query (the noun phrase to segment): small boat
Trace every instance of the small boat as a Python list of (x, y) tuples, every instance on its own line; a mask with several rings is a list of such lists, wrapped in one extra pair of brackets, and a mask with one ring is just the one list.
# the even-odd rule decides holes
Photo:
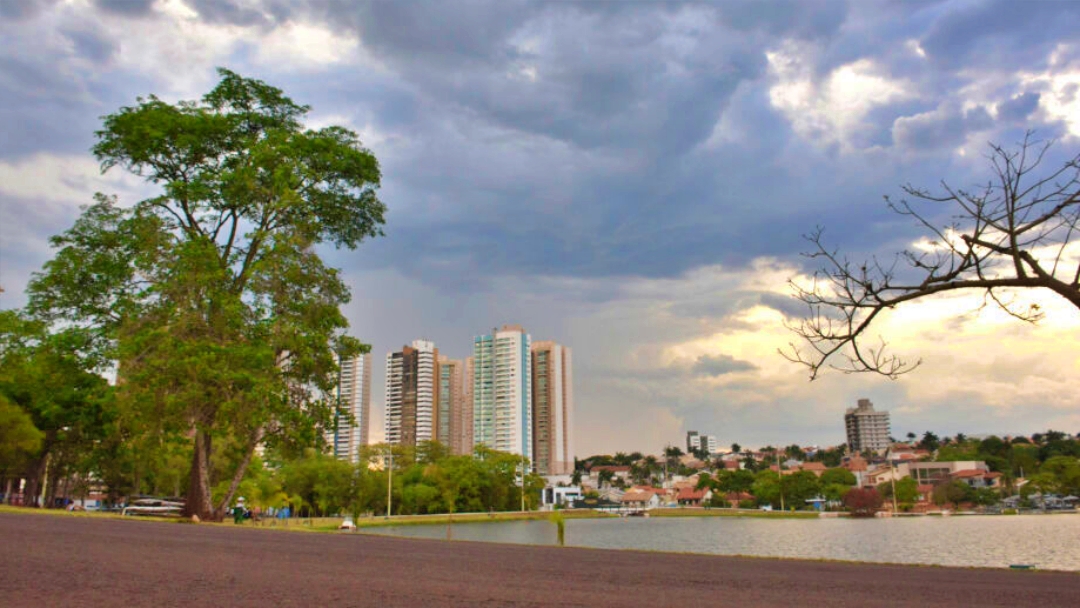
[(1016, 570), (1031, 570), (1035, 569), (1035, 564), (1010, 564), (1009, 568)]

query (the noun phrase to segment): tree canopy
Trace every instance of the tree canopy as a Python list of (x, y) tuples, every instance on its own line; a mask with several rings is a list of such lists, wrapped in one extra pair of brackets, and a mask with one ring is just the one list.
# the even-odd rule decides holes
[[(380, 180), (379, 164), (351, 130), (335, 126), (312, 130), (301, 123), (309, 108), (291, 101), (279, 88), (221, 69), (219, 84), (200, 100), (170, 104), (152, 95), (105, 117), (93, 150), (104, 171), (120, 168), (159, 186), (159, 194), (127, 206), (100, 193), (71, 229), (51, 240), (59, 252), (31, 281), (29, 311), (45, 322), (79, 329), (88, 339), (84, 349), (118, 374), (119, 399), (131, 412), (130, 419), (154, 423), (141, 431), (194, 438), (187, 510), (202, 517), (219, 516), (233, 495), (257, 443), (299, 439), (311, 444), (333, 406), (321, 397), (331, 388), (338, 356), (350, 356), (367, 348), (344, 334), (348, 324), (339, 309), (351, 296), (338, 271), (325, 265), (315, 249), (322, 243), (354, 249), (365, 239), (381, 235), (385, 209), (375, 192)], [(211, 504), (210, 491), (220, 474), (234, 481), (216, 508)], [(222, 471), (214, 471), (215, 445), (241, 454)]]

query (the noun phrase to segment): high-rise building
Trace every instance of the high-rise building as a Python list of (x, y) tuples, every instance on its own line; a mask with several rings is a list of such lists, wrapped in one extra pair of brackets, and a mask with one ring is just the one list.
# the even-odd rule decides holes
[(334, 428), (329, 431), (327, 438), (336, 458), (356, 463), (359, 458), (359, 448), (368, 443), (370, 412), (372, 365), (372, 358), (370, 352), (348, 359), (339, 360), (339, 380), (332, 396), (338, 403), (338, 413)]
[(532, 396), (533, 418), (532, 422), (533, 442), (532, 450), (533, 470), (541, 475), (560, 475), (572, 473), (574, 468), (574, 456), (572, 444), (572, 416), (573, 412), (572, 361), (571, 349), (549, 341), (532, 342)]
[(490, 334), (474, 337), (473, 352), (473, 416), (474, 442), (498, 450), (528, 456), (532, 455), (532, 408), (530, 336), (518, 325), (506, 325)]
[(849, 450), (853, 452), (871, 451), (878, 452), (886, 450), (890, 445), (890, 425), (888, 412), (875, 410), (869, 399), (859, 399), (856, 408), (848, 408), (844, 416)]
[(435, 405), (439, 399), (439, 384), (437, 380), (438, 350), (431, 341), (417, 340), (410, 346), (404, 346), (400, 351), (387, 354), (386, 384), (385, 438), (388, 443), (414, 446), (418, 443), (435, 439), (434, 421), (435, 417)]
[(689, 431), (686, 438), (687, 444), (687, 453), (692, 453), (699, 450), (703, 450), (709, 454), (716, 454), (720, 449), (720, 445), (719, 440), (716, 436), (703, 434), (696, 431)]
[(461, 360), (450, 359), (441, 355), (438, 359), (438, 401), (435, 414), (435, 439), (450, 448), (451, 452), (456, 455), (468, 454), (472, 453), (472, 428), (471, 377), (466, 377), (466, 364)]

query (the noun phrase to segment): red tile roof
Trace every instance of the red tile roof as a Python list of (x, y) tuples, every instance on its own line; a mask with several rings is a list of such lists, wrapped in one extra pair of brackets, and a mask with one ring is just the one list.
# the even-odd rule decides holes
[(634, 490), (626, 493), (619, 499), (623, 502), (649, 502), (655, 494), (654, 492), (641, 490)]
[(693, 500), (695, 501), (704, 499), (705, 496), (709, 490), (703, 489), (699, 490), (692, 488), (680, 488), (677, 495), (677, 500)]

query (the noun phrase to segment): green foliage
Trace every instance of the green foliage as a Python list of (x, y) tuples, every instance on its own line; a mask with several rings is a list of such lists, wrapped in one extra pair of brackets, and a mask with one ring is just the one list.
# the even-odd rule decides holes
[[(101, 449), (117, 416), (113, 392), (103, 377), (90, 371), (94, 364), (88, 353), (87, 335), (74, 327), (51, 332), (44, 323), (30, 319), (15, 311), (1, 311), (0, 316), (0, 398), (15, 410), (8, 409), (11, 432), (20, 436), (22, 445), (37, 444), (33, 449), (13, 448), (9, 460), (3, 463), (13, 474), (27, 479), (26, 494), (35, 499), (44, 492), (47, 503), (55, 493), (58, 480), (71, 476), (87, 479), (91, 474), (101, 475), (107, 454)], [(50, 487), (42, 488), (40, 484), (47, 479)]]
[(933, 501), (936, 505), (943, 506), (948, 504), (957, 505), (963, 502), (972, 502), (975, 497), (975, 490), (967, 484), (961, 481), (956, 480), (949, 482), (943, 483), (935, 487), (932, 496)]
[[(367, 348), (341, 336), (348, 324), (339, 309), (350, 297), (338, 271), (325, 266), (313, 248), (323, 242), (354, 249), (364, 239), (382, 234), (385, 207), (374, 194), (380, 179), (377, 161), (352, 132), (335, 126), (314, 130), (301, 126), (307, 110), (270, 85), (220, 69), (221, 82), (201, 100), (170, 104), (151, 96), (106, 117), (93, 151), (105, 170), (118, 167), (161, 187), (160, 194), (126, 207), (101, 194), (70, 230), (52, 240), (59, 252), (31, 282), (29, 309), (44, 322), (64, 321), (87, 336), (85, 349), (99, 366), (118, 361), (122, 405), (132, 433), (165, 442), (194, 433), (187, 506), (202, 517), (212, 516), (210, 487), (230, 478), (218, 514), (239, 486), (256, 443), (313, 445), (330, 418), (330, 407), (318, 396), (333, 385), (337, 355), (350, 356)], [(223, 460), (214, 457), (217, 445), (235, 447), (242, 457)], [(214, 471), (213, 463), (230, 462), (229, 470)]]
[(24, 467), (31, 457), (35, 455), (40, 448), (44, 435), (34, 426), (30, 417), (20, 408), (9, 401), (4, 395), (0, 393), (0, 475), (10, 475)]
[(905, 476), (896, 482), (896, 498), (898, 502), (905, 503), (914, 503), (918, 498), (918, 486), (917, 481), (908, 476)]
[(841, 467), (835, 467), (827, 470), (823, 473), (820, 479), (821, 484), (825, 485), (832, 484), (836, 484), (844, 486), (854, 486), (857, 482), (855, 475), (850, 471)]
[(783, 508), (788, 509), (795, 509), (800, 510), (809, 508), (805, 500), (819, 496), (822, 491), (822, 485), (814, 473), (807, 471), (800, 471), (786, 475), (780, 476), (775, 471), (763, 470), (756, 475), (750, 491), (761, 505), (768, 504), (776, 508), (781, 508), (781, 493), (783, 498)]

